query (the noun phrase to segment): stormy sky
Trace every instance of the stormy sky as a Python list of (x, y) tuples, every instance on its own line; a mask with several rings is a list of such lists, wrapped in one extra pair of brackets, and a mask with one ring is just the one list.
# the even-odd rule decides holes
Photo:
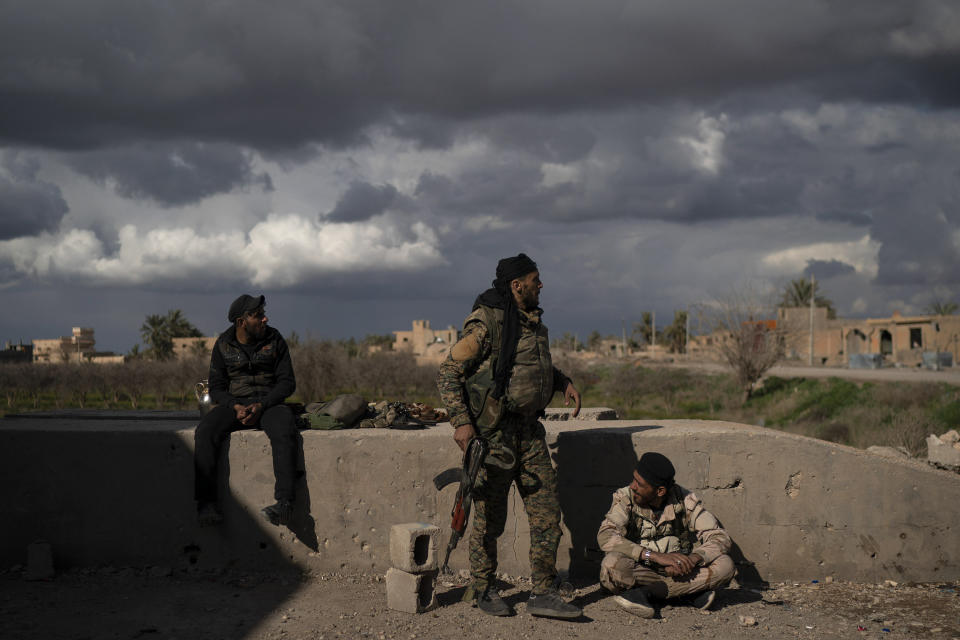
[(320, 338), (390, 332), (423, 317), (436, 326), (459, 325), (476, 295), (490, 284), (497, 259), (524, 251), (541, 265), (545, 319), (553, 334), (617, 333), (645, 310), (655, 310), (662, 325), (676, 311), (745, 286), (775, 288), (812, 272), (841, 315), (858, 317), (921, 312), (933, 300), (958, 301), (960, 287), (960, 5), (950, 0), (760, 0), (718, 3), (710, 0), (415, 2), (230, 1), (5, 0), (0, 12), (0, 341), (68, 335), (71, 326), (93, 326), (99, 349), (130, 350), (145, 315), (179, 307), (207, 335), (226, 328), (226, 307), (239, 292), (265, 293), (273, 326)]

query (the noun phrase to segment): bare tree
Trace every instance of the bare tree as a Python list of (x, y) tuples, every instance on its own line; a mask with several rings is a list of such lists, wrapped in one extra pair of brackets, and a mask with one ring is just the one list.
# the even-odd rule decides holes
[(777, 323), (773, 295), (758, 293), (750, 287), (745, 287), (718, 298), (711, 304), (705, 305), (713, 326), (719, 353), (733, 371), (743, 392), (743, 402), (749, 400), (756, 384), (768, 370), (783, 358), (787, 341), (795, 332)]
[(17, 400), (24, 388), (23, 382), (26, 378), (26, 368), (36, 366), (31, 364), (13, 363), (0, 364), (0, 384), (3, 388), (8, 409), (14, 409)]

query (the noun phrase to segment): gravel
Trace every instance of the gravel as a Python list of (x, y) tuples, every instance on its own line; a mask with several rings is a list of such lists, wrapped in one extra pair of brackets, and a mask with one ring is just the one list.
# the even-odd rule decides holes
[(522, 578), (503, 576), (501, 594), (518, 612), (513, 618), (491, 618), (460, 600), (467, 579), (462, 575), (440, 577), (437, 587), (439, 609), (418, 616), (387, 609), (383, 576), (375, 574), (271, 574), (228, 571), (171, 570), (167, 567), (106, 567), (72, 570), (43, 581), (26, 581), (23, 566), (0, 571), (0, 637), (12, 639), (75, 640), (104, 638), (166, 640), (243, 638), (248, 639), (340, 639), (397, 640), (486, 638), (530, 640), (644, 638), (671, 640), (678, 638), (742, 639), (781, 638), (939, 638), (960, 640), (960, 586), (956, 583), (914, 584), (858, 584), (833, 580), (810, 583), (772, 584), (760, 589), (735, 585), (720, 592), (712, 611), (705, 612), (683, 605), (665, 605), (654, 620), (640, 620), (619, 609), (596, 582), (576, 581), (563, 585), (563, 594), (585, 609), (583, 618), (571, 622), (532, 617), (524, 611), (530, 583)]

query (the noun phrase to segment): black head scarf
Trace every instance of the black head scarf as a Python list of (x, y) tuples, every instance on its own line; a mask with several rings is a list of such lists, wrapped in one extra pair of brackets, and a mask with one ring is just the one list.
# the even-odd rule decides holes
[(498, 263), (492, 288), (485, 291), (478, 296), (473, 306), (474, 311), (481, 305), (504, 310), (504, 318), (499, 353), (494, 374), (495, 387), (493, 393), (494, 398), (499, 399), (503, 397), (512, 367), (520, 334), (520, 325), (519, 312), (513, 295), (509, 287), (511, 281), (538, 270), (536, 263), (525, 254), (521, 253), (514, 257), (501, 259)]

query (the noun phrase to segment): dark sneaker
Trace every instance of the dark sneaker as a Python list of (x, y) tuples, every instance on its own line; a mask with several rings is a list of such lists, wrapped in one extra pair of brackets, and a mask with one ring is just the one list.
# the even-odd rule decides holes
[(488, 615), (497, 616), (512, 616), (514, 612), (508, 603), (504, 601), (496, 590), (492, 588), (488, 588), (485, 592), (478, 597), (476, 603), (479, 609)]
[(205, 503), (198, 506), (198, 519), (200, 526), (204, 527), (217, 525), (223, 522), (223, 517), (216, 504), (212, 503)]
[(646, 591), (641, 588), (634, 588), (613, 597), (615, 603), (625, 610), (641, 618), (653, 618), (655, 615), (655, 608), (650, 604)]
[(712, 605), (715, 599), (715, 591), (711, 590), (708, 590), (695, 595), (689, 601), (690, 605), (702, 610), (708, 610)]
[(582, 616), (582, 609), (566, 602), (562, 598), (556, 590), (549, 590), (543, 593), (532, 593), (527, 602), (527, 610), (531, 615), (545, 617), (568, 619), (578, 618)]
[(274, 504), (262, 509), (261, 512), (270, 523), (276, 526), (289, 524), (292, 514), (292, 504), (290, 501), (282, 500)]

